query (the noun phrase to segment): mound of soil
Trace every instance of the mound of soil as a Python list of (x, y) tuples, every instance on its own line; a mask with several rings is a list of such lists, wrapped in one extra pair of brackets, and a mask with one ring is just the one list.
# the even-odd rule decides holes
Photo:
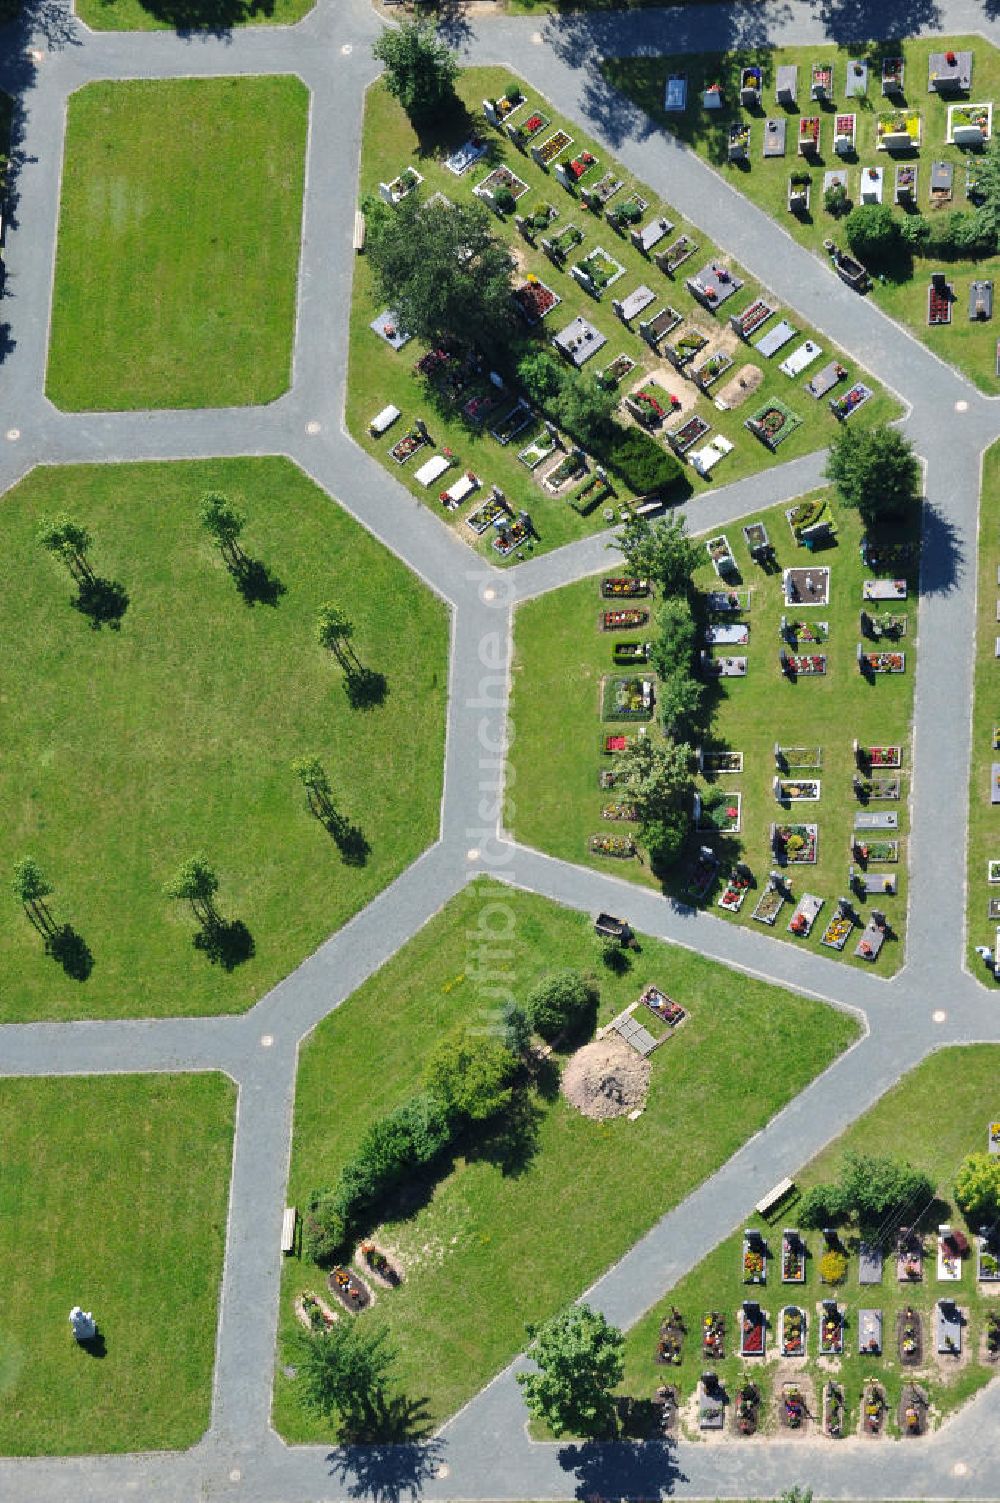
[(651, 1070), (650, 1061), (640, 1056), (629, 1046), (616, 1037), (611, 1037), (591, 1043), (578, 1050), (569, 1060), (562, 1075), (561, 1088), (567, 1100), (584, 1115), (599, 1120), (625, 1115), (644, 1105)]
[(730, 410), (738, 408), (756, 391), (763, 381), (763, 372), (756, 365), (746, 364), (737, 371), (735, 375), (715, 396)]

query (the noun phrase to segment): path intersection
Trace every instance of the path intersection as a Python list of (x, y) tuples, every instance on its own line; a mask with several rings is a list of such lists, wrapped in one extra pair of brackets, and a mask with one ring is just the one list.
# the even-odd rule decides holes
[[(785, 45), (925, 31), (973, 32), (1000, 44), (1000, 25), (970, 0), (860, 6), (780, 0), (551, 18), (454, 20), (446, 27), (468, 63), (501, 64), (525, 77), (722, 246), (737, 246), (746, 269), (861, 362), (908, 404), (902, 424), (926, 464), (906, 965), (883, 981), (666, 902), (658, 894), (520, 847), (481, 809), (499, 796), (500, 780), (486, 749), (504, 736), (511, 615), (517, 602), (602, 570), (607, 537), (583, 540), (504, 573), (475, 557), (351, 441), (342, 426), (354, 219), (364, 91), (378, 73), (369, 50), (382, 24), (365, 0), (323, 0), (299, 26), (204, 34), (89, 32), (56, 0), (24, 0), (29, 20), (0, 31), (0, 86), (20, 99), (15, 188), (6, 238), (5, 357), (0, 364), (0, 493), (37, 465), (286, 453), (451, 605), (452, 649), (445, 784), (439, 838), (405, 873), (245, 1015), (221, 1018), (13, 1025), (0, 1028), (0, 1075), (215, 1069), (230, 1073), (240, 1090), (210, 1430), (192, 1451), (172, 1454), (0, 1460), (0, 1498), (16, 1503), (104, 1503), (244, 1498), (259, 1503), (317, 1503), (348, 1497), (502, 1500), (583, 1497), (770, 1497), (800, 1482), (827, 1498), (981, 1499), (1000, 1496), (1000, 1385), (993, 1383), (921, 1446), (888, 1448), (878, 1472), (859, 1442), (813, 1452), (817, 1473), (803, 1477), (802, 1451), (780, 1440), (746, 1448), (675, 1445), (542, 1445), (530, 1442), (512, 1366), (424, 1444), (378, 1448), (287, 1447), (269, 1426), (280, 1281), (279, 1237), (289, 1156), (298, 1043), (474, 876), (485, 873), (579, 910), (624, 909), (637, 928), (862, 1015), (864, 1036), (690, 1197), (662, 1219), (587, 1295), (618, 1325), (628, 1326), (712, 1248), (775, 1181), (793, 1172), (933, 1048), (972, 1041), (1000, 1042), (998, 1001), (962, 968), (967, 810), (980, 456), (1000, 434), (1000, 408), (869, 303), (858, 298), (771, 220), (605, 85), (596, 66), (601, 55), (710, 49), (775, 40)], [(92, 79), (297, 73), (312, 92), (293, 382), (287, 395), (263, 409), (62, 414), (43, 395), (66, 98)], [(699, 497), (693, 527), (716, 528), (816, 485), (823, 459), (815, 454)]]

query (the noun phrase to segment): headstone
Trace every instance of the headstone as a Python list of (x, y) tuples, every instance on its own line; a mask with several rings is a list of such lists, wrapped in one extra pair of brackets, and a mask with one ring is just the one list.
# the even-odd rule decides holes
[(91, 1312), (85, 1312), (78, 1306), (74, 1306), (70, 1313), (69, 1319), (74, 1336), (78, 1343), (83, 1343), (91, 1340), (96, 1336), (97, 1328)]
[(493, 101), (484, 99), (482, 103), (483, 111), (486, 118), (489, 123), (494, 126), (499, 126), (500, 120)]

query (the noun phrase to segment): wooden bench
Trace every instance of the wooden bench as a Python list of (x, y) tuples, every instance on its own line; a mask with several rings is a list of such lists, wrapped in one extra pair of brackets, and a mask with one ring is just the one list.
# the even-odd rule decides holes
[(755, 1209), (759, 1215), (765, 1216), (776, 1207), (778, 1203), (794, 1189), (794, 1182), (789, 1178), (785, 1178), (772, 1188), (756, 1205)]
[(355, 214), (354, 218), (353, 241), (353, 250), (360, 253), (364, 248), (366, 231), (365, 218), (363, 212), (359, 210)]
[(297, 1221), (297, 1211), (295, 1207), (289, 1207), (284, 1210), (282, 1223), (281, 1240), (281, 1250), (282, 1254), (288, 1255), (294, 1252)]
[(636, 515), (641, 516), (646, 516), (663, 509), (664, 503), (662, 500), (656, 499), (642, 503), (634, 508)]

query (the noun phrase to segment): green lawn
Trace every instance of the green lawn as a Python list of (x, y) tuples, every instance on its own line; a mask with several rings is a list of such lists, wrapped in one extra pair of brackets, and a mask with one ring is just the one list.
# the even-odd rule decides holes
[[(751, 590), (749, 647), (730, 649), (749, 658), (746, 678), (721, 682), (711, 692), (712, 748), (744, 752), (744, 773), (717, 779), (718, 786), (742, 794), (740, 833), (714, 841), (722, 858), (721, 877), (738, 858), (750, 864), (760, 888), (774, 864), (769, 831), (772, 821), (805, 820), (819, 826), (818, 862), (788, 868), (796, 896), (809, 891), (827, 900), (809, 939), (793, 941), (830, 957), (836, 953), (819, 942), (837, 898), (848, 893), (849, 840), (857, 804), (852, 785), (854, 736), (864, 743), (904, 744), (900, 801), (871, 807), (898, 810), (901, 842), (897, 897), (878, 901), (902, 939), (906, 916), (905, 837), (908, 826), (909, 740), (914, 676), (916, 603), (913, 596), (896, 610), (907, 615), (906, 673), (867, 681), (856, 664), (862, 580), (869, 574), (859, 556), (860, 527), (856, 514), (837, 507), (838, 546), (813, 556), (795, 544), (781, 507), (762, 514), (780, 567), (809, 565), (810, 559), (831, 568), (831, 605), (807, 609), (800, 616), (829, 622), (827, 676), (788, 681), (779, 669), (779, 622), (783, 613), (781, 571), (767, 575), (749, 556), (739, 524), (726, 531), (746, 588)], [(603, 734), (617, 728), (599, 719), (599, 682), (613, 670), (612, 650), (615, 639), (642, 639), (649, 626), (620, 634), (599, 631), (600, 577), (595, 576), (528, 602), (517, 610), (511, 717), (515, 732), (510, 760), (514, 776), (507, 818), (518, 839), (558, 856), (648, 884), (658, 885), (643, 860), (613, 860), (589, 853), (588, 838), (595, 833), (634, 833), (636, 827), (602, 821), (601, 810), (615, 795), (599, 788), (599, 770), (612, 764), (599, 748)], [(820, 780), (820, 801), (792, 803), (783, 813), (773, 794), (774, 744), (822, 747), (821, 770), (798, 775)], [(758, 894), (749, 893), (738, 916), (725, 914), (727, 920), (785, 938), (792, 908), (787, 904), (772, 931), (749, 918)], [(879, 972), (889, 973), (901, 964), (902, 944), (889, 940), (878, 962)], [(690, 859), (683, 859), (664, 890), (683, 896)], [(695, 582), (701, 591), (721, 586), (706, 555)], [(559, 705), (559, 736), (552, 735), (552, 704)], [(713, 914), (724, 914), (714, 903), (722, 891), (718, 884), (710, 894)], [(853, 940), (843, 953), (855, 965), (869, 964), (853, 958)]]
[[(843, 225), (823, 207), (823, 173), (834, 168), (847, 168), (849, 198), (858, 203), (862, 168), (884, 166), (883, 202), (893, 203), (895, 162), (910, 160), (918, 164), (917, 209), (927, 217), (969, 207), (964, 189), (968, 150), (945, 144), (948, 100), (927, 91), (929, 53), (949, 48), (974, 50), (971, 103), (995, 99), (1000, 91), (1000, 53), (980, 37), (914, 39), (849, 47), (756, 48), (725, 53), (610, 59), (603, 66), (607, 81), (636, 101), (659, 124), (683, 139), (801, 242), (822, 255), (824, 238), (845, 244)], [(958, 367), (985, 392), (1000, 392), (995, 366), (995, 324), (970, 322), (967, 315), (968, 290), (973, 278), (1000, 279), (1000, 254), (980, 261), (927, 259), (901, 261), (893, 279), (875, 282), (871, 296), (890, 314), (908, 326), (932, 350)], [(905, 105), (921, 115), (921, 146), (910, 158), (875, 150), (877, 117), (893, 106), (881, 97), (881, 59), (891, 54), (905, 57)], [(811, 211), (800, 219), (788, 211), (786, 197), (790, 173), (811, 167), (797, 152), (798, 119), (813, 113), (821, 117), (820, 150), (811, 168)], [(926, 319), (930, 272), (943, 266), (956, 295), (952, 324), (928, 329)], [(753, 63), (763, 69), (762, 113), (744, 111), (739, 104), (740, 69)], [(834, 107), (810, 103), (810, 70), (813, 62), (833, 62)], [(764, 116), (787, 118), (787, 155), (783, 158), (762, 159)], [(750, 165), (727, 163), (728, 125), (739, 117), (750, 122)], [(930, 204), (931, 164), (939, 159), (954, 165), (953, 200), (946, 206)], [(776, 103), (774, 79), (778, 66), (798, 64), (798, 109), (786, 109)], [(856, 153), (840, 159), (833, 151), (834, 117), (843, 111), (856, 114)], [(662, 110), (666, 77), (679, 72), (688, 76), (688, 107), (682, 115)], [(848, 61), (861, 57), (869, 62), (868, 95), (852, 99), (845, 97)], [(721, 83), (726, 107), (710, 113), (702, 109), (701, 94), (705, 84)]]
[[(426, 199), (439, 190), (453, 201), (467, 198), (495, 164), (507, 163), (530, 187), (517, 207), (540, 208), (545, 201), (558, 209), (557, 231), (575, 222), (586, 234), (577, 254), (582, 257), (598, 246), (610, 252), (628, 272), (596, 303), (564, 269), (559, 269), (519, 235), (512, 221), (497, 221), (497, 228), (512, 244), (521, 273), (537, 275), (563, 299), (535, 331), (518, 336), (517, 351), (544, 341), (583, 313), (609, 340), (580, 376), (585, 380), (620, 354), (629, 354), (638, 366), (619, 388), (623, 396), (654, 372), (665, 390), (681, 398), (686, 413), (705, 414), (715, 432), (728, 436), (736, 447), (706, 482), (686, 468), (687, 481), (697, 492), (827, 445), (837, 424), (825, 401), (815, 401), (750, 347), (741, 345), (724, 317), (714, 318), (689, 294), (682, 279), (723, 254), (633, 179), (573, 123), (558, 115), (545, 99), (531, 91), (513, 120), (526, 120), (539, 110), (551, 119), (551, 131), (563, 125), (573, 139), (572, 153), (588, 148), (600, 159), (597, 176), (614, 167), (625, 185), (609, 203), (612, 208), (638, 187), (650, 203), (643, 222), (665, 215), (676, 225), (661, 250), (683, 232), (695, 236), (699, 250), (672, 281), (602, 219), (598, 220), (527, 155), (483, 123), (482, 100), (502, 94), (510, 73), (496, 69), (470, 69), (461, 75), (458, 88), (469, 118), (450, 122), (445, 139), (420, 142), (400, 107), (378, 83), (367, 94), (360, 181), (362, 195), (372, 194), (412, 165), (425, 177), (420, 191)], [(437, 499), (447, 479), (424, 489), (412, 479), (420, 458), (401, 466), (391, 460), (389, 450), (416, 415), (427, 419), (435, 447), (422, 450), (422, 458), (447, 445), (461, 468), (471, 468), (484, 483), (500, 485), (515, 508), (529, 510), (536, 529), (535, 552), (556, 547), (578, 535), (606, 526), (601, 505), (581, 517), (562, 496), (549, 496), (539, 485), (549, 465), (530, 473), (517, 456), (541, 428), (540, 422), (526, 428), (507, 448), (469, 426), (456, 408), (435, 412), (414, 367), (423, 350), (414, 340), (398, 353), (373, 334), (368, 324), (383, 309), (374, 302), (369, 267), (362, 256), (356, 262), (351, 327), (347, 420), (352, 435), (420, 499), (482, 551), (490, 551), (491, 533), (479, 540), (464, 524), (484, 493), (447, 512)], [(746, 364), (763, 368), (765, 377), (753, 404), (721, 414), (712, 403), (722, 381), (706, 396), (652, 351), (633, 326), (624, 325), (611, 308), (611, 299), (623, 297), (644, 282), (658, 295), (649, 313), (668, 303), (713, 336), (713, 345), (734, 353), (733, 376)], [(743, 428), (743, 418), (768, 396), (790, 397), (802, 424), (773, 455)], [(474, 131), (487, 132), (491, 156), (458, 178), (444, 167), (444, 159)], [(854, 421), (879, 422), (899, 414), (899, 405), (879, 389)], [(367, 429), (371, 418), (388, 402), (399, 407), (403, 420), (374, 440)], [(723, 258), (747, 283), (724, 310), (747, 307), (760, 291), (728, 256)], [(826, 358), (838, 357), (855, 379), (860, 367), (822, 338)], [(803, 339), (813, 332), (796, 317)], [(622, 489), (617, 502), (629, 499)]]
[[(0, 1454), (24, 1455), (158, 1450), (193, 1446), (207, 1428), (227, 1212), (235, 1091), (232, 1082), (219, 1074), (0, 1080), (0, 1279), (5, 1293), (0, 1311)], [(67, 1317), (76, 1303), (95, 1315), (105, 1355), (92, 1355), (74, 1342)]]
[(967, 894), (968, 906), (966, 941), (967, 964), (978, 980), (990, 980), (979, 957), (975, 955), (974, 945), (985, 944), (994, 949), (998, 920), (987, 917), (990, 898), (1000, 895), (1000, 886), (988, 883), (988, 862), (1000, 858), (1000, 841), (997, 837), (997, 809), (991, 804), (991, 767), (1000, 757), (1000, 750), (993, 750), (994, 731), (1000, 724), (996, 701), (996, 640), (1000, 632), (998, 617), (1000, 553), (996, 550), (998, 503), (1000, 499), (1000, 447), (994, 446), (984, 455), (979, 520), (977, 619), (971, 764)]
[[(0, 839), (0, 946), (6, 958), (0, 1020), (236, 1012), (253, 1003), (408, 865), (437, 834), (443, 749), (448, 641), (447, 611), (405, 568), (286, 460), (268, 459), (37, 470), (4, 498), (5, 536), (0, 632), (25, 648), (10, 657), (5, 674), (5, 752), (0, 769), (0, 797), (5, 813)], [(93, 532), (92, 566), (125, 587), (130, 601), (119, 632), (94, 631), (72, 604), (72, 581), (35, 541), (39, 519), (65, 509)], [(228, 972), (191, 947), (196, 927), (186, 905), (163, 897), (162, 886), (182, 859), (202, 849), (219, 870), (221, 915), (246, 923), (257, 948), (252, 959)], [(199, 525), (198, 503), (209, 488), (237, 497), (249, 516), (244, 545), (285, 588), (275, 604), (248, 607)], [(58, 924), (70, 924), (93, 953), (93, 972), (82, 985), (46, 955), (40, 937), (7, 891), (14, 862), (30, 852), (57, 888), (49, 905)], [(314, 640), (315, 611), (331, 598), (351, 617), (361, 660), (386, 677), (387, 692), (382, 706), (350, 708), (338, 668)], [(366, 865), (346, 865), (335, 843), (309, 814), (289, 763), (307, 753), (322, 757), (342, 814), (361, 829), (371, 849)]]
[(205, 31), (216, 33), (235, 27), (255, 25), (293, 25), (312, 10), (315, 0), (77, 0), (76, 11), (81, 21), (96, 31), (177, 29), (181, 33)]
[(284, 76), (92, 83), (69, 100), (51, 334), (46, 391), (58, 406), (71, 410), (210, 407), (268, 402), (289, 386), (295, 317), (308, 94), (299, 79)]
[[(534, 1125), (521, 1158), (504, 1162), (496, 1142), (473, 1144), (426, 1198), (417, 1187), (409, 1206), (392, 1212), (378, 1235), (398, 1252), (406, 1271), (402, 1288), (382, 1295), (364, 1319), (385, 1324), (400, 1347), (399, 1380), (411, 1400), (427, 1398), (431, 1418), (441, 1420), (479, 1389), (524, 1344), (524, 1322), (545, 1316), (576, 1295), (629, 1248), (649, 1226), (711, 1172), (858, 1035), (853, 1019), (664, 944), (645, 939), (630, 975), (615, 979), (602, 969), (600, 1020), (604, 1024), (654, 979), (690, 1011), (690, 1021), (652, 1057), (651, 1090), (639, 1123), (621, 1119), (603, 1124), (584, 1119), (551, 1089), (531, 1092)], [(457, 897), (343, 1008), (321, 1024), (301, 1052), (289, 1197), (301, 1206), (311, 1187), (331, 1183), (367, 1124), (417, 1090), (420, 1068), (441, 1032), (464, 1018), (478, 1028), (489, 1022), (490, 992), (507, 987), (520, 999), (544, 972), (569, 965), (588, 971), (599, 962), (590, 919), (523, 892), (479, 882)], [(329, 1428), (305, 1418), (279, 1365), (275, 1395), (275, 1424), (290, 1441), (329, 1439)], [(321, 1288), (322, 1273), (307, 1264), (287, 1263), (280, 1325), (285, 1339), (294, 1330), (293, 1299), (302, 1288)], [(742, 1084), (751, 1074), (761, 1087), (748, 1099)]]
[[(780, 1283), (781, 1228), (796, 1226), (794, 1203), (768, 1227), (750, 1219), (766, 1235), (772, 1255), (765, 1288), (757, 1291), (742, 1284), (741, 1227), (707, 1257), (628, 1333), (624, 1391), (648, 1398), (661, 1381), (679, 1382), (683, 1400), (692, 1393), (705, 1364), (700, 1351), (700, 1323), (709, 1310), (724, 1312), (727, 1325), (726, 1357), (717, 1367), (731, 1396), (744, 1373), (764, 1389), (768, 1430), (777, 1430), (774, 1390), (804, 1372), (818, 1404), (827, 1378), (843, 1383), (849, 1408), (847, 1434), (857, 1428), (862, 1384), (871, 1375), (885, 1383), (890, 1413), (889, 1433), (898, 1434), (897, 1412), (901, 1387), (912, 1371), (900, 1367), (896, 1345), (896, 1313), (909, 1303), (922, 1315), (925, 1362), (916, 1372), (916, 1380), (928, 1389), (935, 1416), (944, 1417), (993, 1377), (995, 1370), (979, 1361), (985, 1311), (997, 1307), (986, 1286), (976, 1286), (974, 1260), (967, 1258), (959, 1285), (937, 1282), (933, 1234), (944, 1221), (965, 1225), (950, 1202), (954, 1174), (967, 1152), (985, 1150), (987, 1124), (994, 1113), (1000, 1048), (986, 1045), (948, 1049), (931, 1055), (795, 1178), (799, 1190), (835, 1177), (845, 1149), (901, 1156), (930, 1175), (940, 1195), (920, 1222), (928, 1250), (922, 1284), (899, 1285), (893, 1257), (886, 1257), (881, 1286), (859, 1286), (856, 1232), (844, 1233), (851, 1252), (846, 1281), (835, 1290), (820, 1282), (817, 1263), (823, 1246), (820, 1232), (803, 1233), (811, 1253), (804, 1287)], [(950, 1294), (970, 1317), (965, 1342), (969, 1360), (935, 1359), (932, 1320), (935, 1301)], [(734, 1338), (737, 1310), (744, 1299), (757, 1297), (770, 1318), (765, 1364), (740, 1360)], [(817, 1303), (835, 1295), (848, 1311), (844, 1359), (818, 1359)], [(797, 1303), (807, 1311), (807, 1356), (804, 1362), (778, 1357), (777, 1318), (782, 1305)], [(679, 1367), (654, 1363), (659, 1326), (673, 1303), (682, 1311), (688, 1330)], [(859, 1357), (857, 1310), (876, 1307), (883, 1312), (883, 1357)], [(892, 1228), (886, 1242), (887, 1254), (895, 1247)]]

